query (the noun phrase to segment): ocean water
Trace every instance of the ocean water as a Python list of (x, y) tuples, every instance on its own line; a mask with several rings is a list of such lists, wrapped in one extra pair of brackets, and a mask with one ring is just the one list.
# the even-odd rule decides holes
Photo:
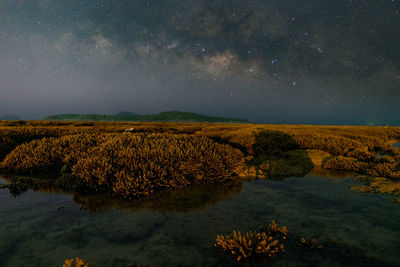
[[(81, 257), (95, 266), (227, 266), (236, 264), (228, 254), (213, 246), (217, 234), (228, 234), (235, 230), (246, 231), (259, 229), (260, 225), (266, 226), (273, 220), (289, 228), (289, 235), (285, 253), (270, 260), (245, 261), (241, 264), (255, 266), (400, 266), (400, 204), (392, 202), (390, 196), (355, 192), (348, 187), (359, 183), (350, 176), (342, 175), (332, 175), (321, 170), (316, 170), (301, 178), (289, 178), (279, 181), (261, 179), (224, 186), (199, 186), (174, 194), (160, 195), (151, 200), (131, 202), (118, 201), (102, 196), (85, 196), (65, 194), (49, 189), (35, 192), (30, 190), (16, 197), (12, 196), (7, 189), (0, 189), (0, 266), (61, 266), (66, 258)], [(321, 249), (311, 249), (303, 246), (299, 241), (301, 237), (315, 238), (322, 245)]]

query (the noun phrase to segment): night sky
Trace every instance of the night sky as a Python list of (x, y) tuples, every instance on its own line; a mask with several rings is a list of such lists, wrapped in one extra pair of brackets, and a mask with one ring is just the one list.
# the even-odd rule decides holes
[(38, 119), (52, 114), (69, 113), (90, 113), (113, 114), (124, 110), (142, 114), (173, 110), (189, 111), (210, 115), (243, 118), (264, 123), (369, 124), (400, 124), (400, 0), (156, 0), (143, 1), (126, 0), (0, 0), (0, 115), (11, 114), (27, 119)]

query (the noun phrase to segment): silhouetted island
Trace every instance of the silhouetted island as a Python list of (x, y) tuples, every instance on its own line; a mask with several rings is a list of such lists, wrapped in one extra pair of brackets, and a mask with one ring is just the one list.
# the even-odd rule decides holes
[(15, 115), (0, 115), (0, 120), (21, 120), (21, 118)]
[(250, 121), (242, 119), (222, 117), (208, 116), (200, 114), (189, 112), (173, 111), (163, 112), (156, 114), (150, 114), (142, 115), (126, 111), (122, 111), (117, 114), (113, 115), (93, 114), (62, 114), (45, 117), (44, 120), (69, 121), (122, 121), (145, 122), (214, 122), (237, 123), (249, 123)]

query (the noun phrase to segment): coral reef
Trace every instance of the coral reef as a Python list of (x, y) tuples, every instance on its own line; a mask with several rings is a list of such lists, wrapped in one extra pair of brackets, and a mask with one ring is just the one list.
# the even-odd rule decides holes
[(143, 134), (117, 133), (115, 134), (91, 134), (69, 135), (57, 138), (45, 138), (20, 145), (9, 154), (0, 165), (5, 171), (17, 173), (41, 173), (49, 171), (64, 172), (71, 170), (72, 176), (78, 181), (83, 181), (95, 191), (111, 192), (116, 195), (125, 198), (132, 198), (148, 196), (157, 191), (168, 191), (184, 188), (190, 184), (203, 183), (219, 183), (231, 180), (232, 174), (243, 162), (242, 152), (225, 144), (219, 144), (206, 137), (198, 136), (167, 134)]
[(222, 236), (224, 235), (218, 235), (214, 247), (221, 247), (224, 251), (228, 251), (238, 261), (240, 261), (250, 257), (261, 256), (265, 256), (269, 257), (274, 256), (284, 251), (284, 245), (281, 243), (286, 240), (288, 231), (286, 226), (280, 227), (273, 221), (269, 226), (269, 232), (256, 232), (250, 231), (246, 233), (242, 233), (239, 231), (233, 231), (233, 235)]
[[(0, 172), (6, 172), (30, 174), (48, 172), (71, 174), (78, 180), (86, 182), (96, 190), (113, 192), (127, 198), (149, 195), (158, 190), (172, 190), (182, 188), (189, 184), (203, 182), (222, 182), (235, 173), (241, 177), (254, 176), (271, 178), (276, 177), (303, 176), (314, 166), (321, 166), (326, 169), (338, 171), (352, 172), (377, 177), (383, 177), (395, 182), (400, 180), (400, 150), (391, 145), (400, 139), (400, 127), (276, 125), (243, 124), (177, 123), (151, 123), (71, 122), (31, 121), (0, 121), (0, 131)], [(161, 177), (156, 183), (153, 177)], [(247, 166), (242, 163), (246, 160)]]
[(63, 263), (63, 267), (88, 267), (90, 266), (89, 263), (86, 262), (82, 259), (77, 257), (74, 259), (66, 259), (64, 265)]
[(376, 193), (383, 194), (390, 194), (396, 196), (400, 196), (400, 183), (383, 177), (360, 176), (356, 176), (356, 179), (364, 183), (366, 185), (358, 186), (351, 186), (350, 189), (360, 192)]
[[(294, 176), (301, 177), (308, 173), (314, 166), (306, 151), (298, 148), (297, 144), (291, 136), (283, 132), (262, 130), (255, 137), (255, 142), (252, 149), (253, 151), (253, 157), (247, 160), (248, 170), (247, 168), (247, 173), (255, 172), (258, 177), (272, 178), (283, 177), (289, 177)], [(241, 176), (246, 173), (246, 169), (238, 174)]]
[(332, 154), (319, 150), (308, 149), (307, 152), (308, 156), (312, 162), (314, 166), (322, 166), (325, 161), (332, 156), (330, 155)]

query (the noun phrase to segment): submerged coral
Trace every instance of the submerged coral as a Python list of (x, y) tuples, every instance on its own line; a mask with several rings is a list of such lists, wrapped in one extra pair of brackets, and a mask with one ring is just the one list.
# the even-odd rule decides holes
[(269, 226), (269, 233), (250, 231), (246, 233), (242, 233), (239, 231), (233, 231), (233, 235), (222, 236), (224, 235), (218, 235), (214, 247), (221, 247), (225, 251), (229, 251), (236, 260), (240, 261), (250, 257), (261, 256), (265, 256), (270, 257), (279, 254), (280, 252), (284, 252), (284, 245), (281, 243), (286, 240), (288, 231), (286, 226), (280, 227), (273, 221)]
[(351, 186), (350, 189), (360, 192), (378, 193), (383, 194), (389, 194), (393, 195), (398, 196), (400, 195), (400, 182), (391, 180), (383, 177), (358, 176), (356, 176), (356, 179), (364, 183), (366, 185), (358, 186)]
[(77, 257), (74, 259), (66, 259), (64, 265), (63, 263), (63, 267), (88, 267), (90, 266), (89, 263), (84, 261), (83, 259)]
[(307, 238), (308, 237), (303, 237), (300, 239), (300, 243), (304, 245), (304, 246), (312, 249), (313, 250), (322, 248), (322, 245), (318, 243), (319, 242), (315, 239)]

